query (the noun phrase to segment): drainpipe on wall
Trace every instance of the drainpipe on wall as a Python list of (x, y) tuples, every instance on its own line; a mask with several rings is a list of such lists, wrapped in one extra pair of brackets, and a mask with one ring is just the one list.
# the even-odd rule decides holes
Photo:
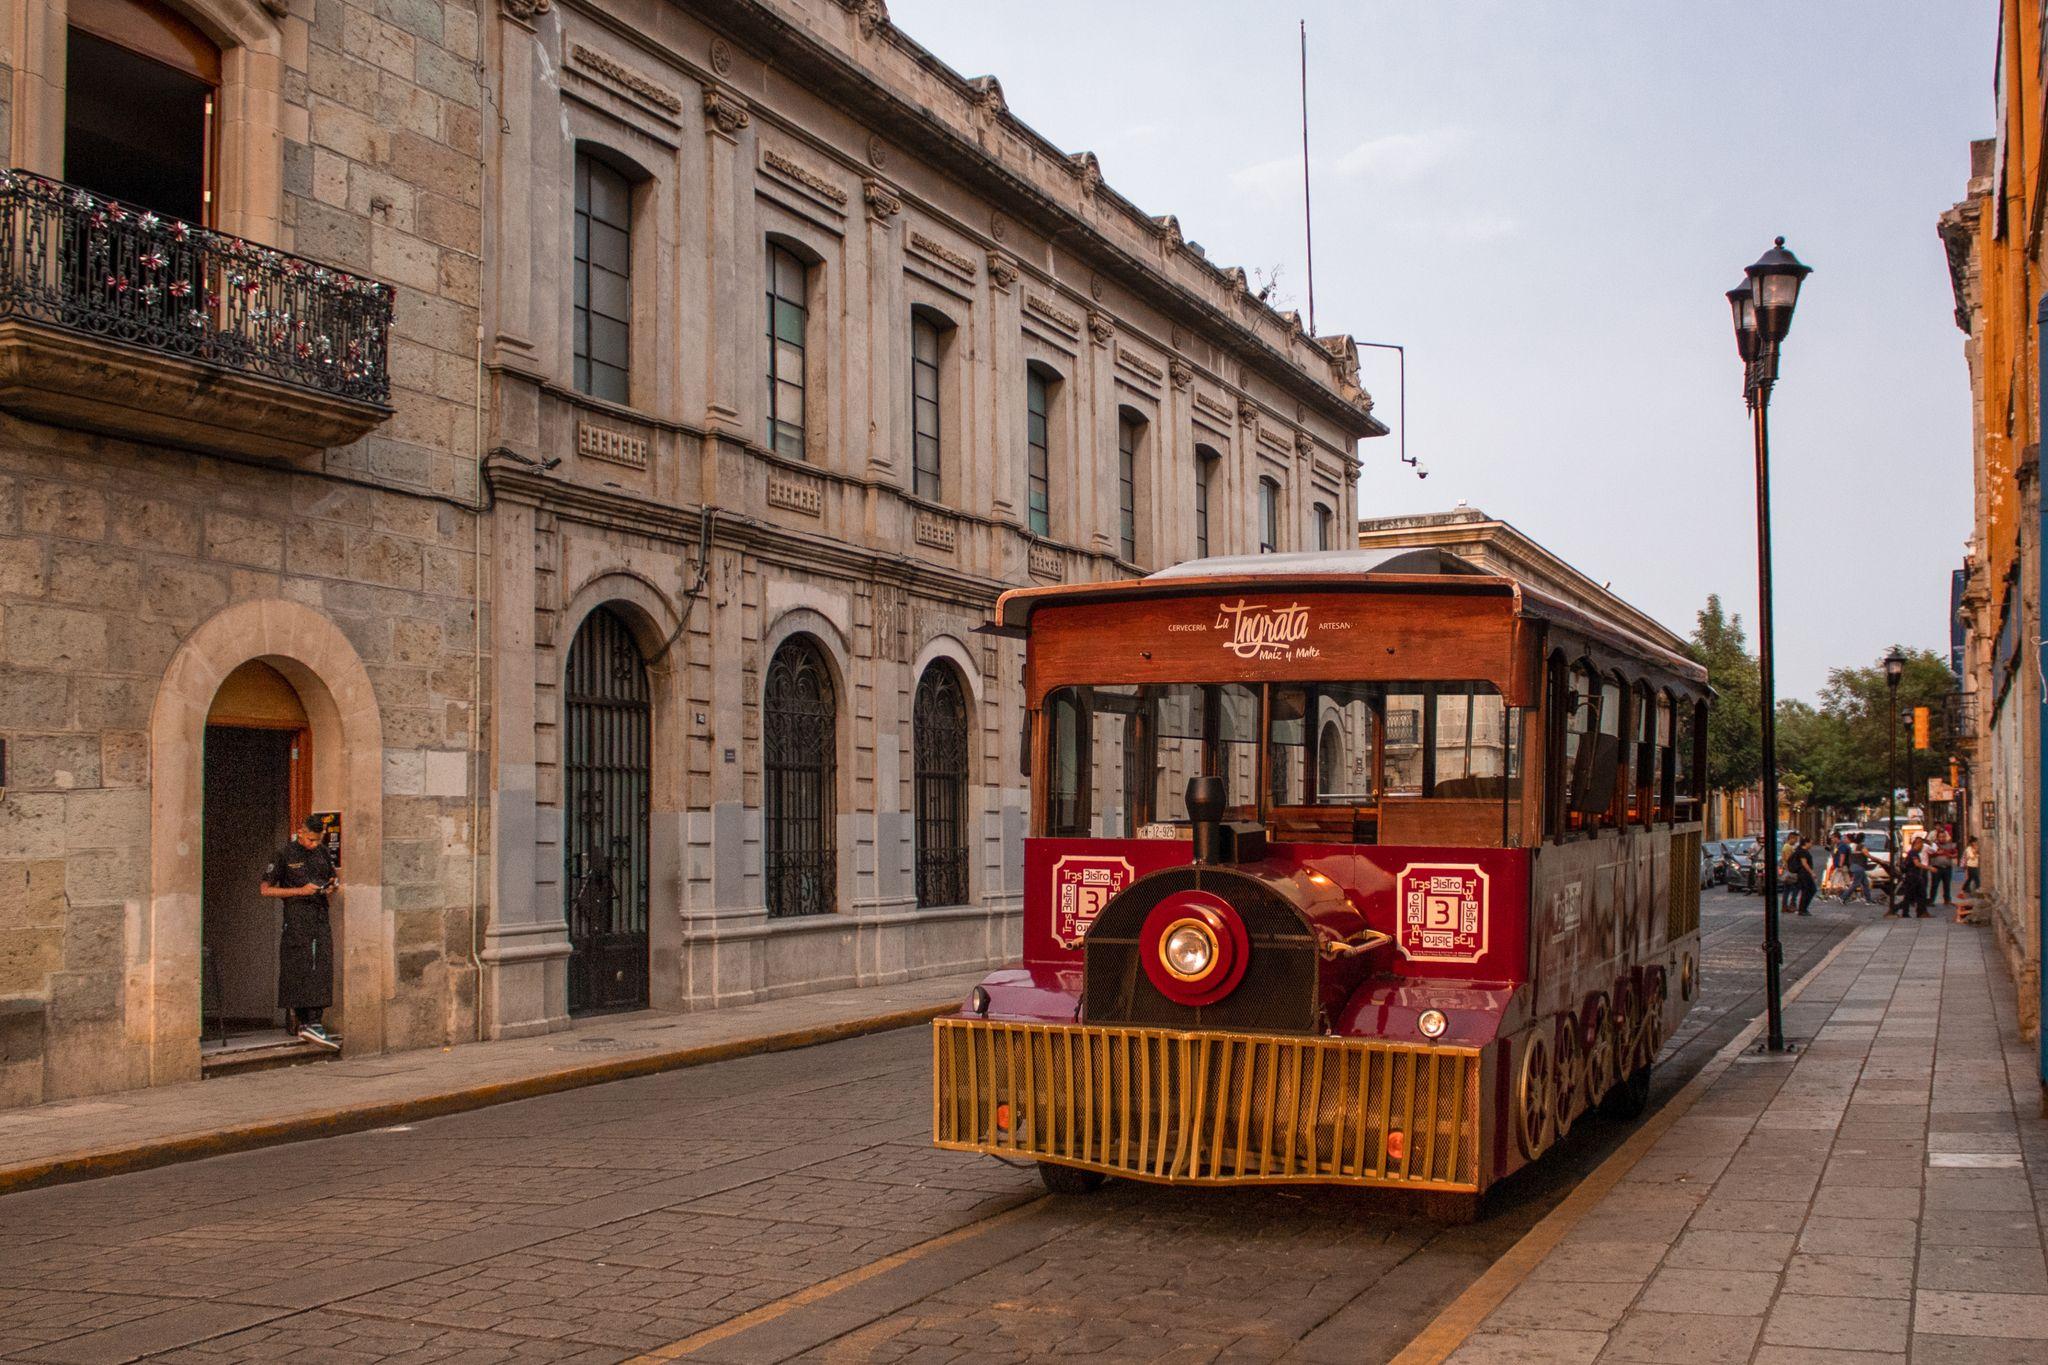
[[(2042, 741), (2048, 734), (2048, 640), (2042, 637), (2039, 608), (2031, 627), (2025, 616), (2024, 583), (2017, 606), (2023, 636), (2030, 635), (2037, 665), (2034, 680), (2037, 708), (2035, 739), (2037, 764), (2036, 800), (2036, 881), (2037, 917), (2034, 964), (2037, 986), (2037, 1073), (2042, 1088), (2041, 1113), (2048, 1117), (2048, 971), (2043, 970), (2048, 944), (2048, 820), (2048, 744)], [(2048, 393), (2048, 296), (2044, 296), (2037, 307), (2037, 397)], [(2037, 579), (2037, 603), (2041, 585), (2048, 585), (2048, 499), (2041, 498), (2037, 487), (2036, 542), (2034, 548), (2040, 573)]]

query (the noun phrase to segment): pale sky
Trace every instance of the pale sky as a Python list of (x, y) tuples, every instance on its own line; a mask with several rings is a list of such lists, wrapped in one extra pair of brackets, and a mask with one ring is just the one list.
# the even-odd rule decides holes
[[(1296, 19), (1308, 19), (1318, 328), (1408, 347), (1409, 451), (1431, 470), (1421, 482), (1396, 461), (1398, 435), (1364, 443), (1363, 515), (1445, 510), (1461, 499), (1508, 521), (1683, 634), (1709, 591), (1755, 625), (1754, 467), (1725, 293), (1777, 234), (1812, 268), (1785, 351), (1772, 422), (1779, 695), (1812, 697), (1833, 665), (1871, 663), (1893, 642), (1946, 650), (1949, 581), (1970, 530), (1969, 390), (1935, 218), (1964, 191), (1970, 139), (1992, 134), (1997, 0), (1350, 0), (1280, 6), (1204, 0), (890, 0), (891, 20), (965, 75), (997, 74), (1012, 112), (1067, 151), (1095, 150), (1108, 182), (1150, 214), (1173, 213), (1218, 264), (1279, 271), (1283, 306), (1304, 305)], [(1365, 375), (1381, 416), (1399, 430), (1393, 353), (1366, 351)]]

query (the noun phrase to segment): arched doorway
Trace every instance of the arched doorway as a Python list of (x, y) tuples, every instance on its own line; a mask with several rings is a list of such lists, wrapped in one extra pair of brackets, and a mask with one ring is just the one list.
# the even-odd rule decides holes
[(795, 635), (778, 646), (768, 671), (764, 695), (764, 863), (767, 911), (773, 917), (829, 913), (835, 909), (836, 859), (836, 689), (820, 649), (807, 637)]
[(616, 612), (601, 605), (584, 618), (569, 652), (564, 719), (564, 886), (571, 951), (568, 967), (568, 1007), (571, 1015), (644, 1007), (648, 1001), (649, 971), (651, 693), (645, 661), (626, 621)]
[(275, 668), (259, 660), (248, 660), (228, 674), (211, 700), (204, 733), (203, 774), (200, 1020), (202, 1055), (211, 1059), (258, 1048), (293, 1045), (277, 1002), (279, 917), (277, 902), (263, 898), (259, 888), (268, 860), (312, 809), (312, 729), (297, 689)]

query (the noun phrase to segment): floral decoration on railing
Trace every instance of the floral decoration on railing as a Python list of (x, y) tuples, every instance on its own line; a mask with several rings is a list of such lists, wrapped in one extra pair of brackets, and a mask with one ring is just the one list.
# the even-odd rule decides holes
[(17, 169), (0, 172), (0, 318), (19, 317), (356, 400), (389, 406), (388, 345), (395, 295), (389, 285)]

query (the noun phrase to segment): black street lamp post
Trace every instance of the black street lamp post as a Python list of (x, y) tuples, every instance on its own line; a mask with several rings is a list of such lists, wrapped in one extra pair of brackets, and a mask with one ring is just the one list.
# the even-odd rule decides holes
[(1896, 897), (1902, 863), (1898, 846), (1896, 803), (1897, 779), (1897, 738), (1899, 722), (1898, 693), (1906, 662), (1903, 653), (1895, 646), (1883, 661), (1888, 691), (1888, 740), (1887, 805), (1888, 853), (1890, 872), (1887, 882), (1887, 914), (1895, 913), (1897, 906)]
[(1745, 367), (1744, 395), (1752, 418), (1755, 451), (1759, 581), (1759, 676), (1761, 696), (1762, 794), (1764, 839), (1758, 853), (1764, 869), (1764, 915), (1768, 1027), (1767, 1048), (1773, 1052), (1785, 1051), (1781, 994), (1782, 948), (1779, 933), (1778, 785), (1775, 746), (1774, 636), (1769, 493), (1768, 404), (1777, 376), (1778, 350), (1789, 329), (1800, 288), (1810, 269), (1796, 259), (1779, 236), (1771, 249), (1745, 270), (1745, 283), (1728, 292), (1740, 355)]

